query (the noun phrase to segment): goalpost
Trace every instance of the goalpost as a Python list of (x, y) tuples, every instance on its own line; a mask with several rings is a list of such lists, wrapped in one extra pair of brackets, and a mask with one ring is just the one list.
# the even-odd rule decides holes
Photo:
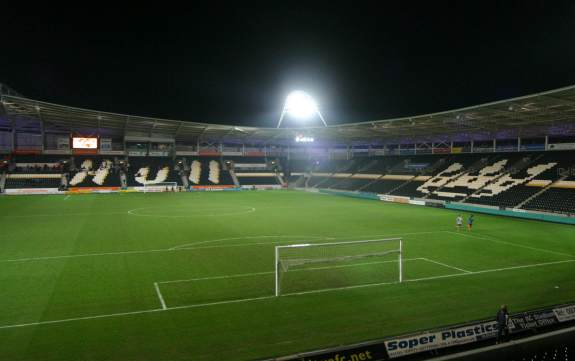
[(143, 187), (143, 191), (144, 193), (151, 192), (165, 192), (167, 187), (168, 191), (172, 191), (172, 187), (176, 192), (178, 189), (178, 183), (176, 182), (161, 182), (157, 183), (145, 183)]
[(294, 287), (310, 292), (314, 290), (352, 287), (359, 284), (386, 283), (384, 282), (395, 283), (403, 281), (403, 238), (388, 238), (382, 239), (306, 244), (295, 244), (275, 247), (275, 296), (280, 296), (286, 287)]

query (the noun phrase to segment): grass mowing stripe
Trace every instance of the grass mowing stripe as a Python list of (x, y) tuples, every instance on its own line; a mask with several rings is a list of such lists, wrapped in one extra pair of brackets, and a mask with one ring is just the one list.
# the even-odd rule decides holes
[[(289, 244), (295, 242), (310, 242), (314, 240), (319, 240), (338, 239), (333, 237), (319, 237), (314, 236), (314, 239), (307, 239), (287, 241), (277, 242), (263, 242), (240, 244), (213, 246), (191, 247), (174, 247), (163, 249), (141, 250), (110, 252), (81, 254), (63, 255), (55, 256), (33, 257), (13, 259), (0, 259), (0, 263), (7, 262), (24, 262), (37, 261), (52, 260), (82, 257), (94, 257), (120, 255), (153, 253), (160, 252), (168, 252), (185, 251), (201, 249), (223, 248), (252, 246), (263, 245), (274, 245)], [(446, 231), (439, 231), (435, 232), (413, 232), (409, 234), (429, 234), (442, 232)], [(404, 234), (395, 234), (400, 236), (407, 235), (408, 233)], [(250, 238), (259, 238), (257, 237), (247, 237)], [(341, 240), (348, 238), (349, 237), (345, 237)], [(213, 240), (217, 242), (221, 240)], [(382, 237), (385, 235), (379, 235)]]
[[(175, 280), (163, 281), (156, 282), (162, 284), (189, 282), (209, 280), (224, 279), (247, 277), (260, 275), (275, 274), (275, 271), (268, 271), (264, 272), (259, 272), (227, 275), (206, 277)], [(341, 268), (361, 266), (378, 264), (393, 263), (397, 263), (399, 260), (390, 260), (386, 261), (374, 262), (357, 263), (346, 265), (326, 267), (320, 267), (297, 269), (290, 271), (293, 272), (297, 272), (319, 270), (336, 269)], [(412, 258), (410, 259), (403, 259), (403, 261), (424, 260), (424, 258)]]
[[(76, 321), (97, 319), (114, 317), (127, 316), (164, 311), (199, 308), (227, 304), (241, 303), (261, 300), (277, 298), (275, 295), (266, 296), (213, 302), (178, 306), (156, 309), (119, 313), (81, 317), (57, 320), (43, 321), (20, 324), (0, 326), (0, 330), (5, 329), (34, 326), (53, 324)], [(429, 277), (423, 278), (402, 280), (404, 282), (419, 282), (456, 277), (467, 276), (511, 270), (539, 267), (564, 263), (575, 262), (575, 260), (564, 260), (562, 261), (550, 262), (535, 264), (516, 266), (493, 269), (471, 272)], [(375, 283), (335, 288), (315, 290), (284, 294), (278, 297), (285, 297), (336, 291), (341, 291), (353, 289), (379, 286), (388, 285), (399, 284), (399, 282), (385, 282), (381, 283)]]
[[(48, 260), (17, 263), (1, 262), (0, 325), (13, 325), (36, 321), (55, 325), (0, 329), (0, 359), (34, 361), (47, 358), (65, 361), (114, 358), (127, 360), (152, 359), (190, 360), (190, 350), (203, 361), (266, 359), (275, 356), (412, 332), (491, 316), (503, 299), (515, 312), (575, 301), (575, 263), (534, 266), (546, 262), (575, 259), (575, 233), (571, 226), (479, 214), (475, 232), (446, 233), (454, 230), (455, 211), (340, 197), (321, 197), (289, 191), (257, 192), (122, 194), (72, 196), (62, 203), (63, 196), (0, 197), (1, 259), (52, 257)], [(304, 234), (349, 240), (403, 236), (406, 258), (426, 257), (442, 265), (423, 260), (406, 263), (404, 277), (413, 283), (319, 293), (314, 295), (272, 298), (273, 275), (158, 286), (166, 305), (165, 311), (154, 288), (154, 281), (238, 274), (272, 269), (275, 244), (327, 242), (307, 237), (210, 241), (235, 237)], [(392, 276), (398, 263), (295, 273), (285, 289), (286, 293), (398, 280)], [(136, 217), (125, 214), (129, 209), (155, 207), (135, 213), (173, 215), (215, 213), (215, 208), (236, 212), (251, 207), (258, 209), (254, 215), (194, 218)], [(367, 259), (338, 263), (304, 265), (298, 268), (341, 265), (385, 259)], [(479, 272), (516, 268), (476, 276), (443, 265)], [(166, 249), (183, 245), (196, 248), (170, 253)], [(175, 311), (167, 308), (183, 305), (195, 311)], [(502, 241), (475, 239), (475, 235)]]
[(480, 239), (490, 241), (496, 243), (508, 245), (537, 251), (542, 252), (559, 255), (571, 257), (575, 257), (574, 255), (540, 248), (528, 246), (510, 242), (500, 240), (491, 238), (483, 237), (478, 236), (469, 234), (463, 234), (455, 232), (449, 231), (445, 231), (448, 233), (458, 235), (464, 237)]
[[(289, 242), (265, 242), (251, 243), (232, 245), (207, 246), (199, 247), (189, 247), (173, 249), (172, 248), (135, 251), (127, 251), (111, 252), (97, 253), (79, 254), (55, 256), (37, 257), (13, 259), (6, 259), (0, 260), (0, 263), (23, 262), (39, 261), (64, 259), (84, 257), (89, 257), (112, 256), (118, 255), (141, 254), (153, 253), (170, 252), (181, 252), (204, 249), (240, 247), (244, 247), (262, 245), (267, 245), (284, 244)], [(302, 241), (310, 241), (308, 240), (299, 240)]]

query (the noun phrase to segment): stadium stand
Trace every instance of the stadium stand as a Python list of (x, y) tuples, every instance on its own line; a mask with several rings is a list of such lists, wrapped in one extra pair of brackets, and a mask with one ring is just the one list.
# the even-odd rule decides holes
[(38, 188), (59, 188), (61, 184), (61, 174), (36, 174), (32, 173), (30, 174), (8, 174), (5, 185), (6, 189)]
[(233, 181), (230, 175), (228, 170), (223, 167), (221, 162), (218, 159), (210, 158), (208, 159), (202, 159), (204, 172), (202, 173), (201, 184), (208, 185), (233, 185)]
[(129, 157), (129, 163), (128, 186), (141, 186), (145, 184), (154, 184), (166, 182), (174, 182), (182, 186), (182, 182), (177, 173), (173, 169), (172, 163), (168, 158), (152, 157)]
[(4, 189), (48, 188), (60, 188), (62, 183), (62, 176), (65, 172), (67, 167), (63, 162), (68, 160), (61, 157), (34, 155), (20, 155), (11, 159), (7, 159), (3, 166), (5, 177)]
[(571, 214), (575, 214), (575, 188), (550, 188), (524, 205), (522, 208), (532, 210), (538, 210), (561, 213)]
[(295, 170), (290, 178), (290, 183), (303, 180), (299, 186), (368, 192), (428, 199), (444, 200), (511, 208), (518, 207), (531, 210), (552, 211), (563, 213), (574, 213), (575, 176), (570, 173), (562, 177), (561, 170), (575, 169), (572, 152), (557, 152), (526, 152), (481, 154), (467, 154), (373, 157), (365, 157), (353, 160), (307, 160), (296, 160), (289, 163), (289, 167)]
[(115, 167), (112, 159), (99, 157), (91, 157), (87, 158), (77, 158), (73, 161), (77, 164), (79, 163), (69, 182), (70, 186), (75, 187), (120, 186), (121, 184), (117, 167)]
[[(175, 182), (179, 185), (202, 186), (234, 185), (234, 180), (228, 168), (233, 169), (240, 185), (282, 185), (283, 167), (289, 171), (289, 176), (285, 180), (292, 186), (368, 192), (417, 198), (464, 202), (474, 204), (569, 214), (575, 213), (575, 175), (567, 171), (575, 169), (575, 162), (572, 151), (554, 151), (550, 152), (533, 152), (461, 154), (366, 156), (353, 159), (297, 159), (288, 161), (280, 158), (251, 157), (181, 157), (174, 159), (167, 157), (130, 157), (128, 161), (127, 186), (137, 186), (165, 182)], [(62, 175), (68, 176), (69, 187), (121, 186), (120, 169), (117, 158), (102, 156), (23, 155), (14, 157), (3, 165), (5, 176), (4, 189), (31, 188), (59, 188), (62, 183)]]
[(202, 169), (202, 164), (201, 162), (197, 160), (193, 160), (191, 163), (191, 167), (189, 177), (188, 179), (192, 182), (193, 185), (199, 185), (201, 181)]
[(382, 178), (375, 182), (370, 184), (366, 187), (362, 189), (362, 191), (375, 193), (382, 194), (386, 194), (398, 187), (402, 184), (406, 182), (406, 179), (399, 180), (391, 178)]
[(281, 166), (279, 160), (275, 158), (270, 159), (263, 157), (236, 157), (234, 158), (226, 158), (225, 162), (229, 163), (240, 184), (248, 186), (253, 185), (257, 186), (262, 185), (281, 185)]

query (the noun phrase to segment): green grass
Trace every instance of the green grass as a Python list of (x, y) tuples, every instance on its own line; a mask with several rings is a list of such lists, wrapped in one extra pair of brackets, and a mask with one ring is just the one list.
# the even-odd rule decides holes
[[(575, 262), (558, 262), (575, 259), (575, 232), (572, 226), (481, 215), (477, 215), (474, 232), (454, 231), (455, 211), (289, 191), (264, 192), (124, 194), (0, 197), (0, 360), (252, 360), (377, 338), (494, 316), (500, 303), (508, 303), (511, 313), (575, 300)], [(405, 259), (405, 282), (278, 297), (273, 297), (274, 246), (280, 244), (369, 239), (402, 236)], [(328, 270), (294, 272), (291, 291), (298, 291), (392, 281), (397, 268), (388, 266), (356, 266)], [(163, 310), (153, 284), (158, 284), (169, 310)], [(538, 267), (514, 268), (509, 267), (544, 264)], [(199, 278), (195, 281), (164, 282)]]

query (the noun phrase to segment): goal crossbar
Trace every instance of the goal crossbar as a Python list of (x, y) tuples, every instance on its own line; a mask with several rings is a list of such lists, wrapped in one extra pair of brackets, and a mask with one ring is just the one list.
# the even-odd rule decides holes
[[(337, 262), (375, 257), (381, 257), (389, 254), (398, 253), (399, 282), (403, 282), (403, 268), (402, 264), (403, 244), (403, 239), (399, 237), (394, 238), (376, 239), (365, 240), (349, 241), (319, 243), (299, 244), (275, 246), (275, 296), (280, 296), (280, 271), (286, 272), (290, 266), (297, 266), (320, 263)], [(388, 250), (380, 252), (372, 252), (353, 255), (344, 255), (331, 257), (315, 258), (293, 258), (281, 259), (281, 249), (317, 247), (328, 247), (342, 245), (359, 245), (378, 242), (392, 242), (396, 240), (399, 244), (397, 249)]]
[(402, 239), (400, 236), (395, 238), (374, 239), (366, 240), (346, 241), (336, 242), (316, 243), (302, 244), (284, 245), (280, 246), (276, 246), (276, 249), (287, 248), (307, 247), (324, 246), (338, 245), (349, 244), (357, 244), (374, 242), (393, 241), (401, 241)]

